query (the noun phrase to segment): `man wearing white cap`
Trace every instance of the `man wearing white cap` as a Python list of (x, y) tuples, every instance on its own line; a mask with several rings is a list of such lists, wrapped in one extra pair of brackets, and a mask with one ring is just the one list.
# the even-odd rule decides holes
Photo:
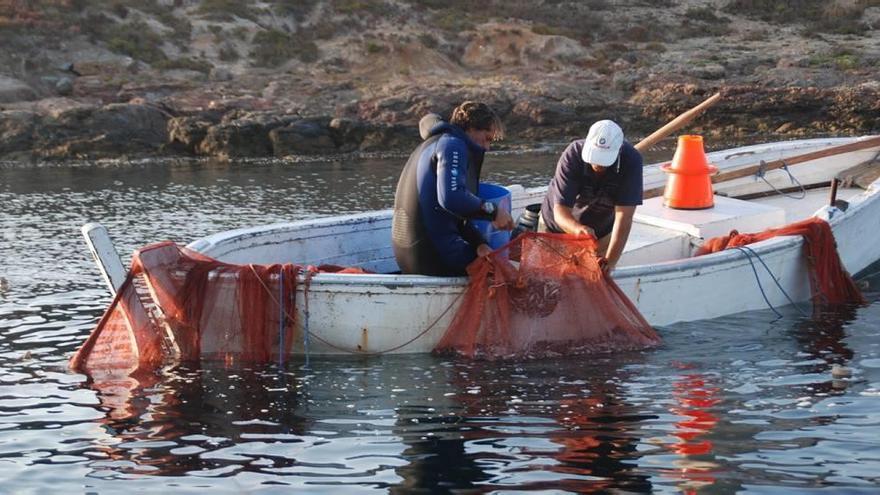
[(595, 236), (600, 241), (599, 252), (606, 258), (605, 270), (610, 271), (615, 267), (623, 251), (629, 236), (636, 207), (642, 203), (643, 184), (642, 173), (643, 160), (639, 152), (629, 143), (625, 141), (623, 132), (619, 125), (610, 120), (601, 120), (591, 125), (586, 139), (573, 141), (563, 153), (558, 162), (555, 174), (549, 185), (548, 193), (542, 204), (539, 231)]

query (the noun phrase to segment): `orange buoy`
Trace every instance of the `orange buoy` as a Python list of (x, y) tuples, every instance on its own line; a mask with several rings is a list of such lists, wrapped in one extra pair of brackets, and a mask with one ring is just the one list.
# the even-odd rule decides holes
[(668, 174), (668, 178), (664, 193), (664, 205), (671, 208), (692, 210), (709, 208), (714, 207), (713, 190), (710, 176), (718, 172), (717, 167), (708, 164), (704, 150), (702, 136), (696, 135), (684, 135), (679, 137), (677, 148), (671, 163), (662, 165), (660, 169)]

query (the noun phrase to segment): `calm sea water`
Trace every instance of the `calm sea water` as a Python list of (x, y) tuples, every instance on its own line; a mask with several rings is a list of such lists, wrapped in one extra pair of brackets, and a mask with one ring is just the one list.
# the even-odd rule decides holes
[[(167, 239), (185, 243), (204, 235), (230, 228), (389, 207), (402, 160), (311, 163), (150, 163), (0, 168), (0, 493), (271, 493), (442, 492), (795, 493), (878, 493), (880, 489), (880, 312), (880, 275), (863, 278), (871, 304), (805, 319), (792, 309), (778, 319), (769, 310), (660, 329), (665, 345), (647, 352), (491, 365), (424, 356), (321, 359), (260, 368), (185, 367), (151, 380), (123, 382), (99, 393), (84, 376), (67, 371), (67, 360), (94, 326), (110, 299), (77, 230), (87, 220), (105, 223), (123, 254), (149, 242)], [(488, 181), (544, 185), (556, 158), (542, 155), (490, 156), (485, 167)], [(852, 376), (835, 378), (831, 370), (843, 366)]]

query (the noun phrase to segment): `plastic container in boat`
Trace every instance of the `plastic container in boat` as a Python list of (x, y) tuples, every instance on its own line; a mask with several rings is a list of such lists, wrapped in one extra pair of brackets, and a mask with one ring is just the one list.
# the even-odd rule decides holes
[(515, 226), (511, 234), (511, 239), (513, 239), (524, 232), (536, 232), (537, 230), (542, 204), (540, 202), (535, 204), (527, 205), (523, 210), (517, 221)]
[[(487, 183), (479, 183), (478, 196), (485, 201), (490, 202), (495, 204), (497, 209), (505, 209), (509, 214), (511, 211), (511, 194), (509, 190), (501, 186)], [(489, 220), (474, 220), (472, 224), (482, 233), (488, 244), (493, 250), (497, 249), (510, 241), (510, 231), (496, 229)]]

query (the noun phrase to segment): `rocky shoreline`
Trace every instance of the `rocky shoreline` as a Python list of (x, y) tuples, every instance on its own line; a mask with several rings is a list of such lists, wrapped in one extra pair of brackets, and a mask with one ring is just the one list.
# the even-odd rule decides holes
[(627, 99), (606, 98), (599, 92), (577, 98), (542, 97), (510, 91), (470, 92), (460, 88), (445, 94), (424, 93), (417, 87), (404, 88), (394, 97), (358, 101), (354, 108), (334, 114), (312, 115), (270, 108), (276, 105), (270, 99), (210, 101), (201, 109), (186, 108), (173, 97), (151, 102), (139, 96), (124, 102), (103, 104), (62, 97), (7, 105), (0, 112), (0, 159), (27, 161), (157, 156), (268, 157), (282, 158), (357, 152), (405, 152), (418, 142), (417, 119), (429, 110), (445, 114), (459, 101), (472, 98), (487, 101), (503, 116), (508, 136), (501, 149), (561, 142), (580, 136), (595, 119), (610, 117), (622, 123), (630, 136), (642, 137), (719, 90), (723, 99), (686, 130), (713, 138), (728, 140), (757, 135), (766, 140), (828, 135), (853, 135), (877, 132), (880, 109), (880, 83), (827, 89), (748, 86), (701, 87), (689, 84), (670, 83), (641, 88)]
[[(508, 135), (499, 148), (518, 149), (579, 138), (593, 121), (608, 117), (620, 122), (634, 142), (719, 90), (723, 99), (684, 130), (727, 142), (747, 138), (760, 141), (834, 135), (860, 135), (880, 132), (880, 38), (872, 35), (880, 24), (880, 6), (858, 10), (862, 34), (805, 34), (804, 26), (743, 11), (756, 2), (684, 2), (651, 9), (625, 2), (595, 1), (580, 7), (590, 12), (615, 10), (628, 27), (622, 34), (596, 23), (596, 36), (585, 39), (551, 3), (525, 9), (520, 17), (460, 24), (454, 7), (419, 8), (406, 1), (365, 1), (334, 12), (320, 2), (286, 16), (215, 1), (209, 15), (204, 1), (166, 3), (184, 22), (155, 7), (117, 5), (109, 13), (88, 8), (75, 12), (80, 22), (64, 42), (53, 40), (49, 21), (32, 21), (18, 32), (0, 23), (0, 34), (10, 36), (10, 48), (0, 54), (0, 130), (0, 160), (30, 163), (53, 160), (153, 157), (261, 157), (296, 158), (358, 152), (408, 152), (418, 141), (417, 121), (427, 111), (447, 115), (461, 100), (485, 100), (502, 116)], [(136, 27), (176, 36), (175, 46), (157, 37), (132, 40), (160, 43), (161, 52), (125, 43), (117, 31), (90, 26), (95, 19), (127, 28)], [(268, 45), (277, 51), (259, 51), (261, 35), (282, 32), (286, 45)], [(328, 18), (338, 26), (355, 22), (356, 28), (323, 34)], [(237, 9), (217, 18), (218, 4)], [(250, 54), (250, 59), (229, 57), (229, 50)], [(171, 59), (169, 53), (195, 53), (200, 55)], [(442, 26), (424, 30), (426, 20)]]

